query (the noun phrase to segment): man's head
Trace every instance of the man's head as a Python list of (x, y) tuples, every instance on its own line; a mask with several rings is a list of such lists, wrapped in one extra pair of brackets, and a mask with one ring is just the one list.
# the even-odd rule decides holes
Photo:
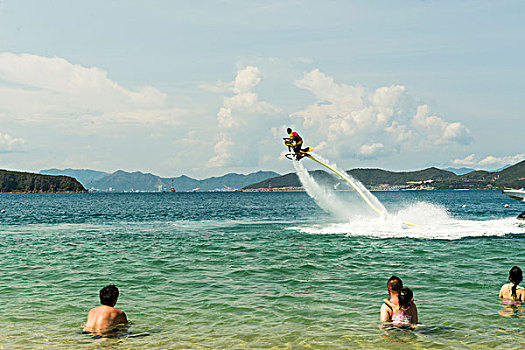
[(391, 294), (399, 294), (399, 291), (403, 288), (403, 284), (401, 279), (398, 277), (394, 275), (392, 276), (391, 276), (387, 283), (387, 289), (390, 295)]
[(116, 304), (119, 295), (119, 291), (118, 288), (114, 285), (108, 285), (100, 290), (99, 294), (100, 296), (100, 301), (102, 305), (113, 306)]
[(291, 128), (287, 128), (287, 133), (290, 134), (292, 133), (292, 129)]

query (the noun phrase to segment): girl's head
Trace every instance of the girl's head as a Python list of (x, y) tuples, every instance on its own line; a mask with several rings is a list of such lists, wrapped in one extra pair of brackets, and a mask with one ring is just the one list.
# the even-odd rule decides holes
[(522, 271), (519, 267), (515, 266), (513, 267), (512, 267), (509, 273), (509, 279), (512, 283), (517, 284), (521, 283), (523, 278)]
[(523, 278), (522, 270), (519, 267), (516, 266), (512, 267), (509, 273), (509, 281), (513, 283), (512, 290), (512, 296), (516, 298), (516, 289), (518, 284), (522, 282)]
[(400, 307), (405, 308), (405, 309), (408, 308), (413, 298), (413, 292), (408, 288), (402, 288), (399, 292), (399, 303)]

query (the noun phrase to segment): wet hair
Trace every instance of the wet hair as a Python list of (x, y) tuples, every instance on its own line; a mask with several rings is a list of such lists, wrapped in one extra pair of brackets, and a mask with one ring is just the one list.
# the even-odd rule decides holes
[(102, 305), (113, 306), (114, 304), (117, 300), (119, 295), (119, 291), (117, 287), (114, 285), (108, 285), (100, 290), (99, 294), (100, 296), (100, 301)]
[(404, 309), (408, 308), (413, 298), (413, 293), (411, 289), (407, 288), (402, 288), (399, 292), (399, 303), (400, 307), (404, 308)]
[(398, 277), (394, 275), (392, 275), (388, 281), (387, 284), (387, 289), (394, 292), (398, 293), (403, 287), (403, 285), (402, 280)]
[(287, 132), (288, 134), (292, 133), (292, 129), (291, 128), (287, 128)]
[(509, 272), (509, 281), (513, 283), (512, 290), (512, 296), (516, 298), (516, 291), (518, 284), (522, 282), (523, 278), (522, 270), (518, 267), (517, 266), (513, 266)]

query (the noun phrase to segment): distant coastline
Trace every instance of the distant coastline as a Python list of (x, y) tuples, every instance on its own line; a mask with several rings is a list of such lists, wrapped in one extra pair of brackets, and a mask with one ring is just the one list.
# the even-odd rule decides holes
[[(470, 188), (460, 189), (462, 188), (454, 189), (446, 189), (424, 188), (406, 188), (402, 189), (394, 188), (369, 188), (367, 189), (373, 192), (390, 192), (417, 191), (499, 191), (502, 189), (496, 188)], [(285, 187), (281, 188), (270, 188), (272, 189), (265, 188), (243, 189), (238, 191), (250, 193), (251, 192), (305, 192), (306, 190), (302, 187)], [(352, 192), (355, 190), (349, 189), (335, 189), (336, 192)]]
[[(433, 167), (417, 171), (403, 172), (396, 172), (379, 169), (353, 169), (345, 172), (361, 182), (371, 191), (402, 191), (425, 190), (494, 190), (508, 188), (520, 188), (525, 187), (525, 160), (499, 171), (491, 172), (478, 170), (461, 175), (457, 175), (453, 172)], [(269, 179), (246, 186), (241, 190), (246, 192), (291, 191), (298, 191), (303, 187), (296, 173), (290, 173), (285, 175)], [(332, 187), (336, 190), (346, 190), (343, 183), (336, 177), (322, 170), (309, 172), (315, 181)]]
[[(124, 193), (161, 192), (170, 192), (171, 187), (177, 192), (297, 192), (305, 191), (296, 173), (290, 173), (283, 175), (270, 171), (260, 171), (244, 175), (235, 173), (199, 180), (188, 177), (184, 175), (172, 178), (163, 178), (149, 173), (117, 171), (111, 174), (87, 169), (44, 169), (39, 174), (0, 170), (0, 193), (72, 193), (89, 192)], [(360, 181), (371, 191), (455, 190), (494, 190), (508, 188), (525, 188), (525, 160), (499, 171), (492, 172), (476, 170), (458, 176), (454, 172), (433, 167), (417, 171), (397, 172), (378, 169), (365, 169), (359, 168), (346, 171), (349, 175)], [(336, 177), (321, 169), (309, 172), (316, 181), (339, 191), (351, 191)]]
[(36, 174), (35, 173), (21, 172), (5, 170), (0, 169), (0, 193), (83, 193), (88, 191), (77, 180), (71, 177), (61, 175), (57, 176)]

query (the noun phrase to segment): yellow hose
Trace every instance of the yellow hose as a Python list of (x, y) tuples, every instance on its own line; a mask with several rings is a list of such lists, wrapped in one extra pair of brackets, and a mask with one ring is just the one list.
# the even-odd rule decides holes
[(338, 175), (343, 179), (349, 183), (359, 194), (366, 202), (370, 207), (380, 215), (383, 215), (383, 212), (376, 207), (362, 191), (360, 188), (359, 188), (351, 181), (337, 170), (322, 162), (315, 158), (311, 155), (308, 155), (308, 157), (320, 164), (331, 170)]

